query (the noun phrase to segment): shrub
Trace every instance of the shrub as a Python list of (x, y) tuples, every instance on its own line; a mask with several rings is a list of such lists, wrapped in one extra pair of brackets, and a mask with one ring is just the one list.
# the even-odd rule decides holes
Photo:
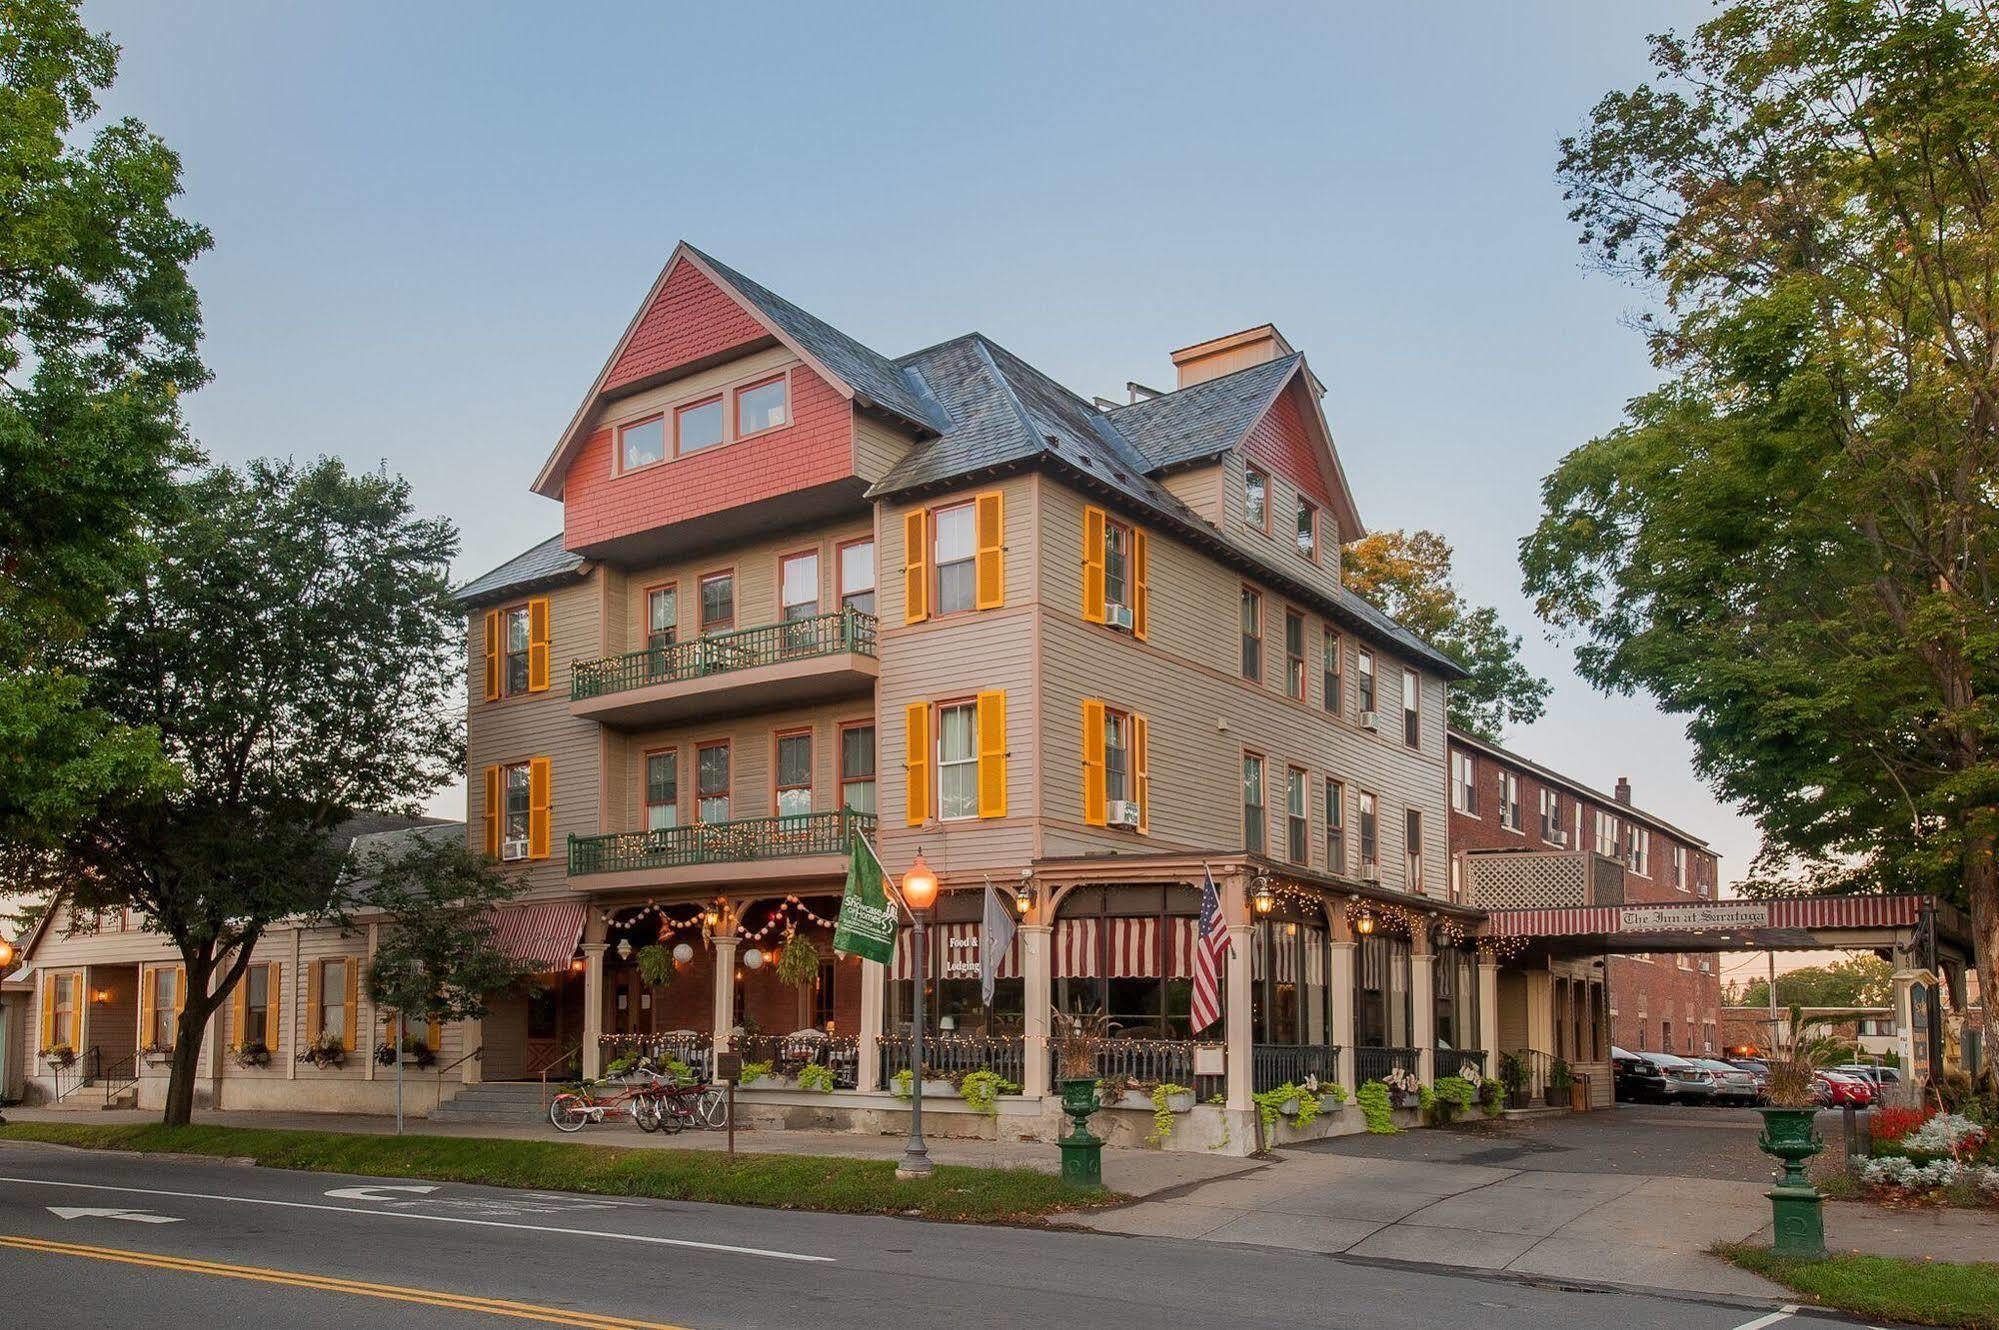
[(1924, 1123), (1933, 1113), (1934, 1109), (1891, 1106), (1876, 1109), (1870, 1114), (1869, 1127), (1871, 1141), (1878, 1144), (1900, 1142), (1911, 1132)]

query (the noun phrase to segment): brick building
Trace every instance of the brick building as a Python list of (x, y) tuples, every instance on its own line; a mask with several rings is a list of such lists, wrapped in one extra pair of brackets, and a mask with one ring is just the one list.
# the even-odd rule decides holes
[[(1465, 856), (1524, 852), (1565, 852), (1621, 868), (1608, 879), (1596, 873), (1597, 882), (1622, 880), (1615, 903), (1692, 902), (1715, 898), (1719, 863), (1706, 842), (1632, 805), (1630, 782), (1621, 777), (1608, 795), (1481, 739), (1453, 729), (1449, 748), (1451, 884), (1452, 899), (1464, 899)], [(1705, 1054), (1719, 1049), (1720, 982), (1715, 959), (1704, 954), (1611, 955), (1603, 958), (1613, 1042), (1622, 1048)]]

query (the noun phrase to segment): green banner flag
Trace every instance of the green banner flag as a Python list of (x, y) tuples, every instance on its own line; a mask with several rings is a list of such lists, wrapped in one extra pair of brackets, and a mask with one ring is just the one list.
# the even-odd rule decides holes
[(892, 957), (897, 926), (896, 916), (887, 899), (883, 872), (877, 859), (862, 837), (856, 834), (853, 838), (845, 889), (833, 936), (833, 947), (838, 952), (888, 964)]

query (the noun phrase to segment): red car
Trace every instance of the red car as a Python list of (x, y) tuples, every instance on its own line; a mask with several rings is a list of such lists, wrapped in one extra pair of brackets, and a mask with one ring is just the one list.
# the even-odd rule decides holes
[(1865, 1079), (1834, 1071), (1821, 1070), (1815, 1073), (1820, 1104), (1829, 1107), (1842, 1107), (1848, 1105), (1864, 1108), (1870, 1106), (1874, 1099), (1874, 1087)]

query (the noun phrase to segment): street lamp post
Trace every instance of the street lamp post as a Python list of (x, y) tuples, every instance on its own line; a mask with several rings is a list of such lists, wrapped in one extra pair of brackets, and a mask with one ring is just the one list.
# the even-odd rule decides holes
[(912, 1026), (910, 1050), (911, 1102), (911, 1131), (902, 1159), (898, 1162), (896, 1174), (899, 1179), (928, 1178), (933, 1168), (922, 1136), (921, 1119), (923, 1090), (925, 1021), (924, 1002), (927, 916), (938, 894), (938, 880), (919, 850), (916, 860), (902, 880), (902, 896), (911, 913), (914, 928)]

